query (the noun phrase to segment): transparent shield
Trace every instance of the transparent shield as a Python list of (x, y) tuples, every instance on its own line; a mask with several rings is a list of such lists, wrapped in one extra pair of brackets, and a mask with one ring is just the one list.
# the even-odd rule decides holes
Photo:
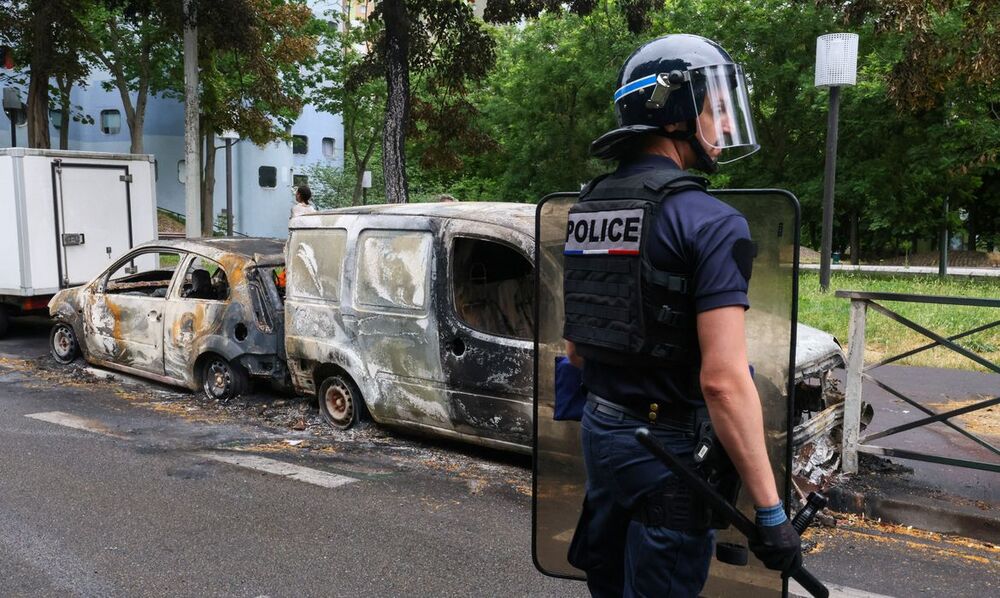
[[(562, 194), (547, 197), (538, 206), (536, 228), (537, 289), (533, 525), (533, 555), (537, 569), (551, 576), (583, 578), (583, 573), (567, 563), (567, 552), (581, 511), (585, 481), (577, 422), (553, 420), (555, 397), (555, 358), (563, 354), (562, 252), (568, 211), (577, 194)], [(787, 441), (790, 419), (798, 257), (798, 201), (785, 191), (712, 191), (715, 196), (739, 209), (747, 218), (758, 252), (749, 289), (751, 308), (747, 313), (748, 356), (755, 371), (755, 382), (762, 401), (768, 450), (781, 494), (788, 502), (790, 454)], [(780, 595), (783, 590), (781, 577), (758, 563), (752, 556), (747, 567), (726, 565), (714, 560), (703, 596)], [(732, 528), (718, 533), (716, 540), (746, 545), (745, 539)], [(752, 518), (754, 509), (747, 496), (741, 496), (738, 507)]]
[(535, 424), (533, 506), (533, 556), (536, 566), (542, 572), (552, 576), (583, 578), (583, 573), (567, 562), (567, 551), (579, 518), (584, 492), (585, 477), (579, 434), (579, 422), (554, 420), (555, 398), (555, 359), (565, 354), (563, 336), (563, 253), (569, 209), (576, 201), (578, 193), (549, 195), (539, 203), (536, 214), (536, 268), (535, 403), (534, 420)]

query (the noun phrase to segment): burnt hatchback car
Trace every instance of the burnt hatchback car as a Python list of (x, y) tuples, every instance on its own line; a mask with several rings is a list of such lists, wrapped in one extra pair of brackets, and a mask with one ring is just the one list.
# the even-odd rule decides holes
[(148, 242), (133, 249), (86, 285), (63, 290), (49, 302), (49, 312), (54, 321), (50, 336), (52, 356), (60, 363), (69, 364), (80, 354), (90, 363), (194, 390), (201, 388), (209, 399), (229, 400), (247, 389), (251, 376), (281, 383), (288, 377), (284, 362), (283, 305), (276, 279), (283, 266), (283, 242), (272, 239), (250, 238), (223, 238)]

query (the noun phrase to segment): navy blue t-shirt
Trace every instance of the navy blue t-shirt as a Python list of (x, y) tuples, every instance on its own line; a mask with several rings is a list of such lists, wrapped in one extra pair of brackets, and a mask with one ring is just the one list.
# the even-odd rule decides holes
[[(748, 308), (748, 282), (741, 272), (733, 254), (733, 246), (740, 239), (751, 240), (746, 218), (737, 210), (707, 193), (697, 190), (686, 190), (669, 196), (661, 205), (645, 247), (646, 254), (652, 265), (659, 270), (691, 273), (696, 312), (702, 312), (716, 308), (738, 305)], [(689, 367), (667, 363), (653, 368), (616, 366), (587, 360), (584, 366), (583, 383), (591, 392), (614, 401), (656, 401), (677, 402), (698, 405), (704, 402), (690, 391), (700, 383)], [(678, 167), (669, 159), (661, 156), (644, 155), (620, 166), (609, 179), (634, 175), (646, 170)]]

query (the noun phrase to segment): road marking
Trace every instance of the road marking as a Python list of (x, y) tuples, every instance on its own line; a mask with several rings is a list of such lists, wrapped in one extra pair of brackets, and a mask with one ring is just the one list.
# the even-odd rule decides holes
[(99, 421), (78, 416), (59, 411), (50, 411), (24, 415), (26, 417), (75, 429), (117, 438), (125, 438), (124, 436), (114, 433), (106, 426)]
[[(824, 582), (824, 584), (830, 592), (830, 598), (893, 598), (886, 595), (873, 593), (863, 590), (842, 586), (835, 584)], [(789, 580), (789, 595), (799, 597), (807, 598), (811, 596), (800, 584), (793, 580)]]
[(327, 488), (335, 488), (358, 481), (356, 478), (334, 474), (310, 468), (254, 455), (240, 454), (228, 452), (200, 452), (197, 456), (217, 461), (264, 472)]

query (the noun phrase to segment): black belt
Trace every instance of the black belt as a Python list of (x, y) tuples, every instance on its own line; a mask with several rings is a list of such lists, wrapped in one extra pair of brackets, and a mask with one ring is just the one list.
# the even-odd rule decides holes
[(666, 405), (656, 402), (650, 402), (648, 411), (644, 413), (632, 408), (606, 399), (592, 393), (588, 393), (588, 407), (594, 411), (621, 418), (630, 418), (651, 426), (662, 427), (685, 432), (694, 433), (697, 429), (697, 409), (682, 407), (675, 405)]

